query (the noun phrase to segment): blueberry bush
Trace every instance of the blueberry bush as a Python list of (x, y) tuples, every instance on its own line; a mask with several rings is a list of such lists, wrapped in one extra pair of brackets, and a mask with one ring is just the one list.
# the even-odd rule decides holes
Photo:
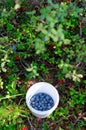
[[(52, 0), (54, 1), (49, 0), (45, 1), (46, 0), (13, 0), (15, 1), (9, 0), (0, 1), (0, 130), (55, 130), (53, 129), (60, 130), (85, 130), (86, 126), (86, 65), (86, 0), (57, 0)], [(60, 101), (59, 105), (55, 111), (51, 115), (45, 119), (39, 119), (33, 116), (29, 109), (27, 108), (25, 100), (25, 96), (28, 89), (31, 85), (35, 83), (42, 81), (48, 82), (54, 85), (58, 91), (60, 95)]]

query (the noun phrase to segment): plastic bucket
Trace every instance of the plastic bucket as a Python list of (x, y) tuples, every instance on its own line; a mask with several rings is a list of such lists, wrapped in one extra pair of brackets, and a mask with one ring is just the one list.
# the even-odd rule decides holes
[[(35, 116), (40, 118), (44, 118), (48, 116), (57, 108), (59, 101), (59, 96), (58, 92), (54, 86), (49, 83), (43, 82), (39, 82), (31, 86), (28, 90), (26, 94), (26, 103), (28, 107)], [(40, 111), (33, 108), (30, 104), (30, 100), (33, 95), (38, 93), (41, 92), (46, 93), (50, 95), (54, 101), (54, 105), (50, 110), (44, 111)]]

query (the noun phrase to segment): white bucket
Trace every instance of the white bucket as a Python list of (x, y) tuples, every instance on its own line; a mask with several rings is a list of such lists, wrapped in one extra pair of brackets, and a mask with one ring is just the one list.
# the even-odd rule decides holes
[[(55, 110), (58, 105), (59, 101), (59, 96), (58, 92), (55, 87), (48, 83), (44, 82), (40, 82), (38, 83), (37, 83), (31, 86), (28, 90), (26, 94), (26, 103), (28, 107), (36, 117), (43, 118), (44, 118), (48, 116)], [(39, 92), (46, 93), (51, 96), (54, 101), (54, 105), (50, 110), (44, 111), (40, 111), (33, 108), (30, 104), (30, 100), (33, 95), (39, 93)]]

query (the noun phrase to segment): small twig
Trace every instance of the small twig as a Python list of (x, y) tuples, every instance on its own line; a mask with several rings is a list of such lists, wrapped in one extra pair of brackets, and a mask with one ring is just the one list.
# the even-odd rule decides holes
[(56, 124), (62, 121), (64, 118), (61, 119), (53, 123), (50, 123), (52, 124), (48, 126), (51, 127)]
[(81, 21), (79, 25), (80, 29), (80, 37), (82, 37), (82, 25)]
[(56, 84), (55, 87), (56, 89), (59, 88), (59, 84)]
[(78, 117), (76, 121), (73, 123), (73, 128), (81, 118), (82, 117)]
[(43, 20), (41, 20), (39, 21), (43, 24), (48, 24)]
[[(63, 119), (64, 121), (64, 117), (60, 118), (62, 119), (55, 121), (57, 122), (51, 123), (50, 127), (62, 121)], [(67, 115), (67, 118), (71, 117), (71, 115)]]
[(21, 98), (18, 104), (19, 105), (20, 105), (23, 99), (24, 98)]
[(85, 111), (84, 114), (83, 112), (81, 117), (80, 115), (74, 123), (73, 124), (73, 128), (75, 126), (82, 117), (82, 115), (83, 117), (86, 113)]
[(75, 66), (77, 67), (82, 63), (80, 62)]
[(31, 130), (35, 130), (35, 129), (32, 125), (30, 120), (28, 116), (27, 118), (28, 122), (29, 122), (30, 128)]
[(76, 63), (76, 67), (77, 67), (82, 63), (83, 57), (82, 55), (81, 60), (77, 65)]
[(58, 68), (49, 68), (49, 70), (56, 70)]

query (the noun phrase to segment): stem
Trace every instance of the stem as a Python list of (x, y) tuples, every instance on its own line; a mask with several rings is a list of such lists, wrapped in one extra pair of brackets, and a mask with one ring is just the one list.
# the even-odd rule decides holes
[(9, 95), (5, 97), (1, 98), (0, 97), (0, 102), (2, 100), (11, 98), (23, 95), (25, 94), (18, 94), (16, 95), (9, 96)]

